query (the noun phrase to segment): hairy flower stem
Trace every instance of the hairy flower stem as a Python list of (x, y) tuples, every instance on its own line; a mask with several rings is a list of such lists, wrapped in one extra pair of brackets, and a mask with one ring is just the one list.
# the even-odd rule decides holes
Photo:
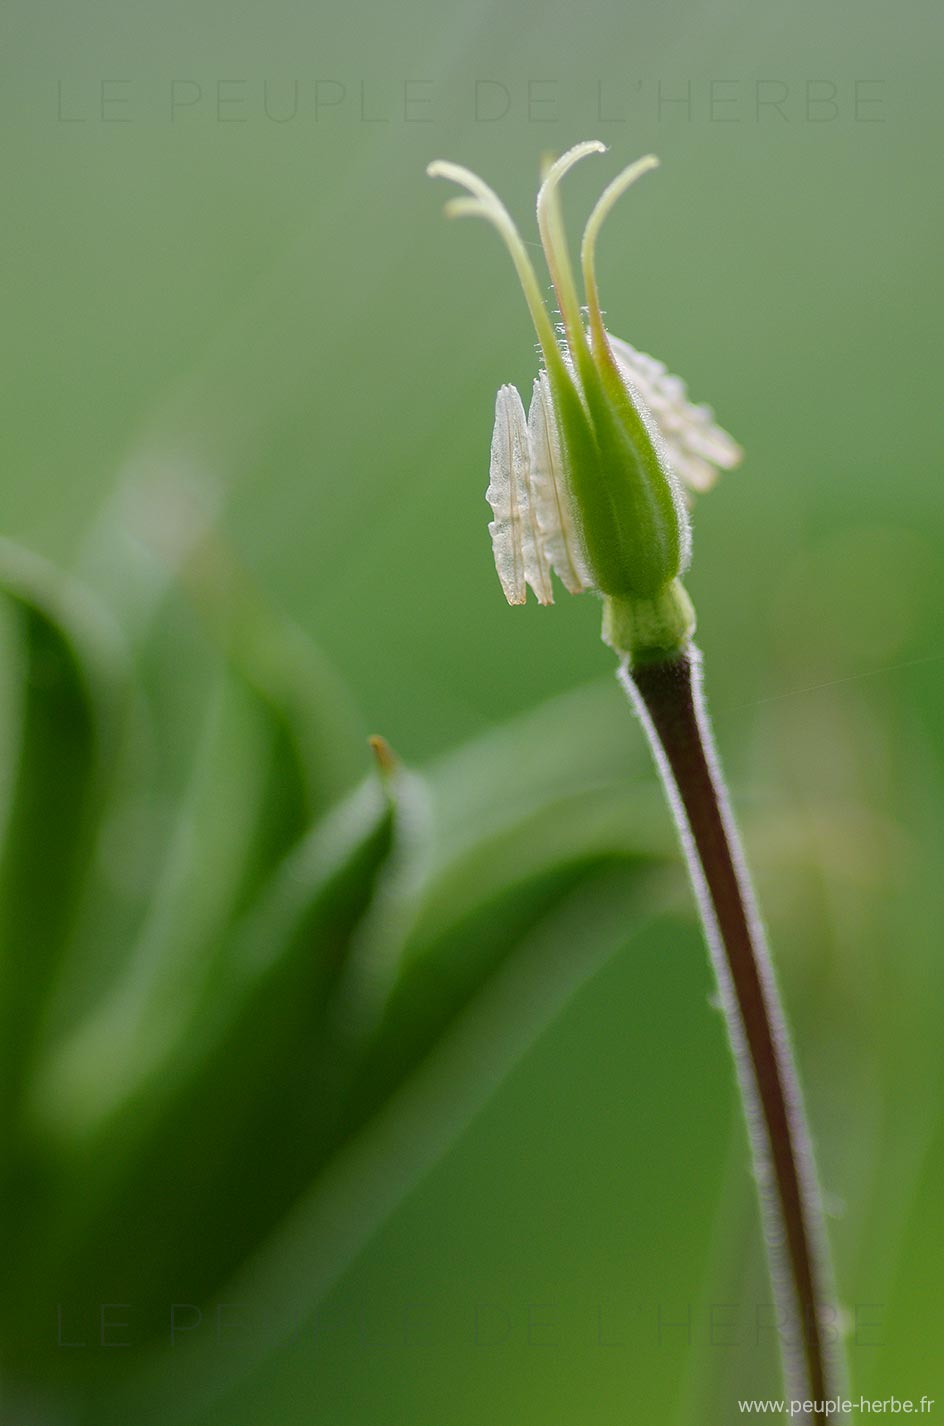
[(701, 695), (700, 654), (692, 646), (684, 654), (623, 670), (621, 676), (645, 727), (675, 815), (712, 956), (735, 1057), (750, 1134), (779, 1320), (786, 1383), (791, 1395), (819, 1404), (801, 1420), (812, 1423), (826, 1422), (824, 1402), (840, 1393), (841, 1370), (827, 1340), (827, 1321), (836, 1335), (821, 1209), (804, 1116), (777, 989)]

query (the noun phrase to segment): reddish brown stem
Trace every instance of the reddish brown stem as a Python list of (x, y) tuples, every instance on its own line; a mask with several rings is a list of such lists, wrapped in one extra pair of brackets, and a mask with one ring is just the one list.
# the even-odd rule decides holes
[(647, 732), (671, 802), (688, 862), (715, 968), (735, 1056), (750, 1133), (774, 1289), (778, 1302), (787, 1389), (795, 1396), (820, 1405), (797, 1419), (816, 1424), (827, 1421), (823, 1402), (840, 1394), (841, 1371), (827, 1343), (828, 1323), (835, 1324), (820, 1201), (803, 1110), (784, 1021), (763, 932), (730, 810), (701, 693), (700, 654), (694, 648), (662, 662), (645, 663), (622, 675)]

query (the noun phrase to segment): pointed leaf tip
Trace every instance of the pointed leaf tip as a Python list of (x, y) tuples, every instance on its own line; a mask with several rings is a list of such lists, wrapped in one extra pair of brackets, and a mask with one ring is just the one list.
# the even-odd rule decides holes
[(368, 744), (374, 756), (379, 772), (385, 781), (393, 777), (400, 767), (400, 761), (388, 741), (382, 735), (374, 734), (368, 737)]

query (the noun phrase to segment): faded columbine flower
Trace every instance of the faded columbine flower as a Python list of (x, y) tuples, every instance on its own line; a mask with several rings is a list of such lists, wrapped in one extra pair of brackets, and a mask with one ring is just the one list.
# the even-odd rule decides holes
[(657, 361), (606, 332), (594, 273), (596, 240), (603, 222), (620, 195), (658, 160), (648, 155), (628, 167), (605, 188), (586, 225), (580, 250), (586, 309), (581, 307), (563, 228), (558, 190), (561, 179), (583, 156), (605, 152), (604, 144), (589, 140), (574, 147), (547, 168), (537, 199), (538, 229), (562, 320), (560, 339), (545, 305), (536, 272), (511, 217), (495, 193), (471, 171), (441, 160), (429, 165), (428, 175), (453, 180), (468, 192), (446, 204), (449, 216), (483, 216), (498, 230), (514, 262), (539, 339), (545, 367), (536, 378), (527, 416), (517, 389), (505, 384), (498, 392), (487, 497), (494, 515), (490, 530), (498, 574), (509, 604), (524, 603), (528, 585), (542, 604), (553, 603), (552, 570), (571, 594), (594, 589), (604, 600), (604, 639), (635, 663), (683, 649), (694, 628), (694, 612), (679, 579), (689, 563), (690, 542), (685, 493), (708, 489), (720, 469), (731, 469), (742, 457), (736, 442), (716, 425), (710, 408), (689, 403), (684, 384)]
[(657, 160), (642, 157), (610, 182), (591, 213), (580, 245), (585, 308), (578, 297), (557, 196), (561, 179), (575, 163), (605, 146), (585, 141), (548, 166), (537, 199), (538, 229), (563, 323), (558, 337), (528, 253), (507, 211), (489, 187), (467, 169), (439, 161), (428, 172), (452, 180), (467, 191), (447, 204), (449, 214), (484, 216), (498, 230), (514, 262), (539, 339), (543, 360), (527, 414), (517, 390), (506, 384), (498, 393), (487, 497), (494, 515), (490, 528), (499, 577), (510, 604), (524, 603), (529, 585), (541, 603), (552, 603), (552, 572), (573, 592), (591, 589), (604, 599), (604, 638), (619, 655), (619, 676), (647, 734), (685, 852), (735, 1058), (754, 1162), (779, 1323), (786, 1395), (802, 1399), (806, 1426), (823, 1426), (844, 1380), (841, 1356), (828, 1327), (837, 1317), (819, 1191), (809, 1146), (809, 1136), (770, 959), (713, 740), (701, 685), (702, 657), (691, 641), (695, 616), (680, 579), (688, 564), (690, 543), (686, 493), (708, 488), (719, 470), (736, 466), (742, 452), (705, 408), (689, 404), (683, 383), (660, 364), (606, 333), (597, 290), (594, 253), (600, 229), (618, 197)]

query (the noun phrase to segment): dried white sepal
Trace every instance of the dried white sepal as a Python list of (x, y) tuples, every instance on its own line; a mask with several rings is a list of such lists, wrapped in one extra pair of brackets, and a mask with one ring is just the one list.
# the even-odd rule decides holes
[(682, 483), (694, 492), (705, 492), (714, 484), (720, 471), (734, 468), (742, 459), (743, 451), (734, 439), (716, 424), (711, 406), (693, 404), (688, 399), (685, 382), (667, 371), (665, 364), (637, 350), (623, 340), (607, 334), (611, 349), (624, 378), (649, 409), (663, 439), (672, 467)]
[(513, 605), (525, 603), (528, 584), (542, 605), (553, 603), (550, 567), (530, 495), (531, 460), (528, 424), (519, 393), (513, 386), (505, 385), (498, 391), (491, 451), (490, 480), (486, 495), (494, 516), (489, 526), (497, 572), (507, 601)]
[(592, 588), (572, 512), (564, 469), (563, 455), (548, 376), (543, 369), (535, 380), (528, 418), (531, 457), (530, 490), (532, 506), (535, 512), (540, 536), (551, 566), (571, 595)]

